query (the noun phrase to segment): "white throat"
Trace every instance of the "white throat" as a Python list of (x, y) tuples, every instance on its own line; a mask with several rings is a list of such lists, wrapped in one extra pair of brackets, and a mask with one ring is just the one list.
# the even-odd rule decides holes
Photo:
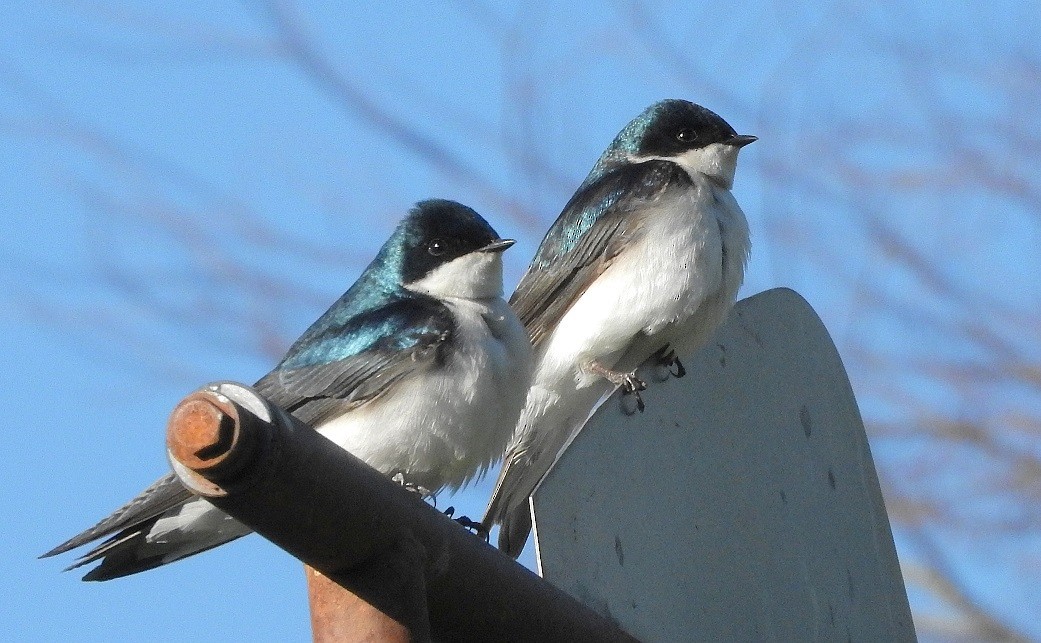
[(466, 254), (436, 268), (423, 277), (404, 286), (409, 290), (439, 298), (489, 299), (502, 296), (502, 258), (499, 252), (477, 252)]
[(652, 160), (663, 160), (675, 163), (683, 168), (691, 177), (695, 178), (699, 175), (704, 175), (725, 189), (731, 189), (734, 181), (737, 159), (741, 147), (720, 143), (714, 143), (704, 147), (690, 150), (678, 156), (671, 157), (643, 156), (634, 157), (632, 161), (637, 162)]

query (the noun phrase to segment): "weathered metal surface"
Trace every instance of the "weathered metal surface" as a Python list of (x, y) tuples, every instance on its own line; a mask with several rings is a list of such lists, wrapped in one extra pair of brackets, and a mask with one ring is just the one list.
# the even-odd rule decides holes
[(645, 641), (738, 640), (808, 641), (813, 640), (913, 640), (915, 635), (888, 520), (859, 411), (840, 359), (822, 323), (801, 296), (779, 288), (740, 302), (714, 340), (697, 354), (683, 358), (687, 377), (664, 381), (647, 372), (646, 413), (624, 415), (617, 395), (606, 401), (567, 450), (536, 493), (533, 502), (538, 560), (544, 577)]

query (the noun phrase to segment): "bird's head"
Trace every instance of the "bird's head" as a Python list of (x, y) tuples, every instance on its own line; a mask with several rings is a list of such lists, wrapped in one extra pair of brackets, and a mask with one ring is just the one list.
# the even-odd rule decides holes
[(433, 199), (417, 203), (397, 228), (381, 252), (397, 270), (400, 284), (407, 289), (439, 298), (487, 298), (502, 296), (502, 269), (501, 252), (513, 244), (512, 240), (502, 239), (488, 223), (472, 209), (454, 201)]
[(671, 99), (661, 101), (649, 107), (622, 130), (603, 156), (630, 162), (639, 162), (658, 159), (675, 162), (692, 175), (703, 174), (727, 189), (732, 188), (738, 153), (742, 147), (758, 139), (754, 136), (740, 135), (723, 119), (712, 111), (686, 100)]

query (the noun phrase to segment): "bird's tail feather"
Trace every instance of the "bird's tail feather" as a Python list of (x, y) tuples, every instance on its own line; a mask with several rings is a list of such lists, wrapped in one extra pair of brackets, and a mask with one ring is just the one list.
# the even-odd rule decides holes
[(147, 541), (147, 534), (151, 526), (144, 527), (131, 533), (117, 535), (86, 554), (82, 558), (64, 571), (68, 571), (101, 559), (100, 564), (83, 576), (83, 581), (106, 581), (146, 571), (208, 550), (237, 538), (243, 534), (235, 535), (219, 542), (210, 542), (202, 546), (174, 548), (156, 546)]
[(500, 524), (500, 530), (498, 534), (498, 547), (502, 552), (515, 559), (519, 557), (523, 550), (531, 530), (532, 526), (529, 504), (525, 503), (503, 515)]
[(157, 481), (110, 515), (92, 527), (73, 537), (40, 556), (40, 558), (50, 557), (70, 551), (93, 541), (124, 531), (182, 505), (192, 497), (191, 493), (180, 484), (174, 474), (169, 474)]
[(68, 567), (66, 571), (100, 561), (99, 565), (84, 576), (84, 580), (102, 581), (129, 575), (157, 567), (202, 552), (250, 533), (248, 528), (204, 500), (198, 498), (175, 502), (181, 496), (176, 490), (153, 486), (150, 490), (92, 528), (48, 552), (44, 556), (59, 554), (92, 541), (106, 538)]
[(615, 386), (602, 379), (590, 386), (569, 392), (565, 398), (534, 385), (531, 389), (512, 444), (507, 453), (482, 523), (487, 530), (496, 524), (502, 525), (498, 536), (500, 549), (515, 558), (520, 555), (531, 529), (531, 519), (528, 506), (528, 499), (596, 407)]

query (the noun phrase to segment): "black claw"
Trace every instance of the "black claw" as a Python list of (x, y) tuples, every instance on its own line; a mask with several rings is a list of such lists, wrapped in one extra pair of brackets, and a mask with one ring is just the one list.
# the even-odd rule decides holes
[[(683, 378), (686, 374), (686, 370), (676, 354), (675, 350), (666, 350), (667, 347), (662, 349), (659, 359), (659, 363), (667, 368), (670, 374), (677, 378)], [(671, 370), (674, 365), (677, 370)]]
[(672, 364), (677, 368), (673, 372), (670, 368), (670, 372), (673, 376), (677, 378), (683, 378), (686, 374), (686, 370), (683, 365), (679, 358), (674, 356)]
[[(640, 388), (625, 386), (623, 389), (623, 395), (630, 395), (634, 396), (636, 400), (637, 410), (642, 413), (645, 409), (645, 405), (639, 392), (647, 387), (644, 386)], [(632, 415), (633, 413), (624, 409), (624, 406), (623, 409), (627, 415)]]
[(635, 373), (630, 373), (625, 376), (622, 382), (623, 390), (628, 394), (634, 394), (647, 389), (646, 383), (635, 376)]
[(640, 396), (640, 391), (645, 390), (648, 386), (644, 381), (637, 378), (635, 372), (631, 372), (621, 383), (621, 391), (627, 395), (632, 395), (636, 397), (636, 407), (641, 414), (643, 411), (643, 397)]
[(399, 471), (392, 476), (391, 480), (399, 484), (404, 489), (409, 492), (417, 494), (422, 499), (431, 499), (436, 509), (437, 503), (435, 495), (429, 490), (422, 486), (406, 480), (403, 473)]
[(489, 532), (482, 523), (474, 521), (465, 515), (458, 518), (454, 518), (455, 506), (450, 506), (443, 511), (443, 514), (452, 519), (466, 529), (472, 529), (476, 535), (481, 536), (487, 543), (489, 539)]
[(636, 377), (634, 373), (630, 373), (624, 377), (622, 384), (623, 395), (632, 395), (636, 398), (637, 408), (640, 412), (644, 412), (645, 406), (639, 391), (646, 390), (647, 386), (645, 382)]
[(462, 516), (453, 520), (459, 524), (465, 529), (469, 530), (473, 530), (474, 534), (482, 538), (485, 542), (489, 542), (489, 532), (481, 522), (475, 522), (466, 516)]

